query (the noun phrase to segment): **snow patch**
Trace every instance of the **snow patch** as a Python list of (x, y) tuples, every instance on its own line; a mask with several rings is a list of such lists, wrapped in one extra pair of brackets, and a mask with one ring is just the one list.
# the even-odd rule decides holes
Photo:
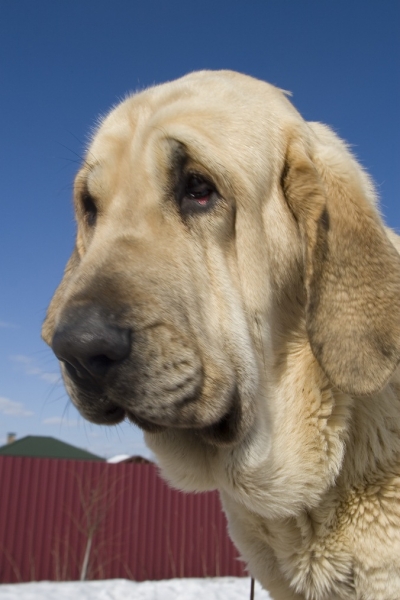
[[(250, 578), (221, 577), (223, 578), (192, 578), (137, 582), (119, 579), (103, 581), (75, 582), (36, 582), (16, 584), (6, 584), (0, 585), (0, 600), (72, 600), (128, 600), (246, 600), (250, 598)], [(256, 582), (254, 600), (270, 600), (268, 593)]]

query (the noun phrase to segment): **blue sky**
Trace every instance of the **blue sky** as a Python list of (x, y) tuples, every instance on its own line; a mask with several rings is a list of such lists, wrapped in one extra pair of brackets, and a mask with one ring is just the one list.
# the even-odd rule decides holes
[(95, 120), (129, 93), (198, 69), (230, 68), (264, 79), (293, 93), (292, 101), (306, 119), (326, 122), (351, 144), (357, 156), (373, 177), (380, 195), (382, 212), (388, 224), (400, 231), (400, 209), (398, 199), (400, 184), (400, 3), (396, 0), (249, 0), (245, 1), (227, 0), (145, 0), (1, 0), (0, 7), (0, 248), (0, 444), (5, 443), (7, 431), (18, 435), (51, 435), (107, 457), (121, 452), (146, 454), (140, 431), (128, 423), (113, 429), (97, 427), (84, 422), (68, 400), (61, 383), (57, 362), (40, 338), (40, 327), (48, 304), (73, 245), (74, 225), (71, 201), (71, 184)]

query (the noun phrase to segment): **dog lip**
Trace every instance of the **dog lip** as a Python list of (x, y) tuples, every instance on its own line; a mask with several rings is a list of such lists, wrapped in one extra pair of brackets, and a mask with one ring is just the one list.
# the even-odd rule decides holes
[(126, 410), (126, 416), (130, 421), (145, 431), (151, 433), (159, 433), (169, 429), (189, 430), (195, 432), (199, 436), (207, 443), (216, 446), (229, 446), (236, 442), (243, 432), (242, 413), (240, 398), (237, 388), (235, 388), (231, 395), (229, 404), (225, 412), (213, 423), (205, 425), (200, 423), (195, 424), (189, 419), (165, 424), (162, 420), (158, 421), (140, 417), (132, 410)]
[(119, 406), (113, 404), (103, 410), (98, 410), (94, 413), (88, 413), (84, 412), (85, 418), (95, 424), (100, 425), (112, 426), (121, 423), (126, 417), (126, 411)]
[(106, 410), (104, 413), (105, 418), (110, 422), (111, 421), (116, 423), (120, 422), (125, 419), (126, 415), (126, 411), (122, 408), (116, 405), (115, 405)]

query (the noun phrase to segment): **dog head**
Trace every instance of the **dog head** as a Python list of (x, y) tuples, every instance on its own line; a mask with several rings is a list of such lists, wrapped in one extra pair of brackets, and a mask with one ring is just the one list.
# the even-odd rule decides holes
[(263, 82), (231, 72), (200, 72), (137, 94), (124, 101), (105, 118), (94, 137), (75, 183), (76, 245), (62, 281), (51, 302), (42, 334), (59, 359), (68, 393), (84, 417), (98, 424), (114, 424), (127, 417), (147, 431), (157, 432), (169, 428), (190, 430), (212, 445), (233, 445), (251, 429), (257, 416), (255, 400), (286, 346), (295, 338), (307, 343), (332, 385), (352, 394), (370, 394), (383, 386), (400, 360), (400, 260), (381, 223), (369, 180), (340, 140), (325, 126), (305, 123), (282, 92)]

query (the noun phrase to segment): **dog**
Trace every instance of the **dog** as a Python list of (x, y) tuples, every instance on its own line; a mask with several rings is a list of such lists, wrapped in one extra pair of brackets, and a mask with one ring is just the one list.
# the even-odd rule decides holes
[(251, 572), (275, 600), (400, 600), (400, 238), (381, 221), (373, 184), (341, 139), (326, 125), (304, 121), (282, 90), (248, 76), (228, 71), (201, 71), (130, 96), (108, 114), (97, 129), (75, 182), (74, 197), (77, 226), (76, 246), (49, 307), (42, 335), (59, 359), (67, 391), (82, 415), (93, 423), (113, 425), (126, 418), (142, 428), (167, 480), (180, 490), (219, 490), (232, 538)]

